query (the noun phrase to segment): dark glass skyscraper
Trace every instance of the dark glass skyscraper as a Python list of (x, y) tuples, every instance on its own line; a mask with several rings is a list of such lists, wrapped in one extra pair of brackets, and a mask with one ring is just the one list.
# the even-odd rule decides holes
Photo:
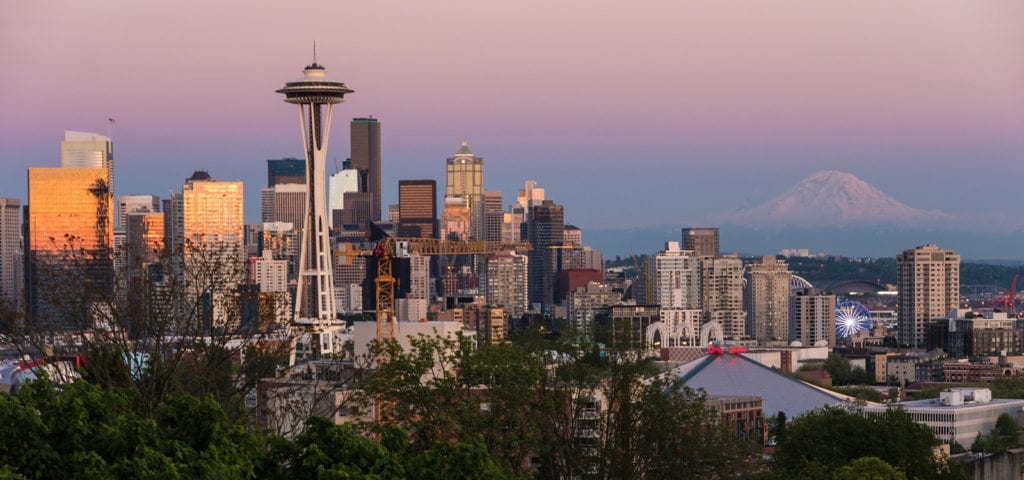
[(378, 223), (381, 219), (382, 200), (381, 195), (381, 141), (380, 122), (373, 118), (354, 118), (351, 123), (351, 166), (360, 172), (360, 192), (370, 193), (370, 203), (371, 220)]
[(525, 239), (531, 242), (532, 246), (529, 261), (528, 287), (530, 303), (540, 303), (543, 309), (548, 308), (554, 304), (554, 290), (558, 272), (552, 246), (561, 245), (563, 241), (564, 217), (564, 211), (563, 206), (556, 204), (551, 200), (544, 200), (541, 204), (530, 207), (530, 218), (526, 224)]
[(268, 188), (281, 184), (306, 184), (305, 171), (306, 165), (305, 160), (289, 158), (283, 159), (273, 159), (267, 160), (268, 176)]

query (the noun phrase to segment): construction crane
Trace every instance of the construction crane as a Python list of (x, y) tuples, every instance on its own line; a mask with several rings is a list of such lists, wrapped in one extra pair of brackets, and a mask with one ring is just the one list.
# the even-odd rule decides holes
[[(377, 274), (374, 281), (376, 292), (376, 340), (378, 344), (394, 337), (396, 319), (394, 306), (395, 287), (398, 280), (393, 276), (392, 261), (397, 258), (407, 258), (412, 255), (434, 256), (441, 255), (470, 255), (498, 253), (512, 251), (524, 252), (532, 250), (532, 245), (528, 242), (501, 242), (444, 240), (429, 238), (400, 238), (386, 237), (376, 242), (372, 250), (349, 249), (342, 247), (336, 250), (337, 255), (350, 257), (371, 255), (377, 259)], [(382, 424), (389, 408), (379, 396), (375, 401), (374, 414), (375, 420), (378, 424)], [(378, 355), (378, 363), (384, 360)]]
[(1016, 298), (1017, 283), (1019, 278), (1019, 274), (1015, 274), (1011, 282), (1011, 285), (1006, 295), (998, 298), (993, 301), (993, 305), (1003, 308), (1011, 317), (1015, 317), (1017, 313), (1016, 308)]
[(338, 254), (342, 256), (366, 256), (371, 255), (377, 259), (377, 274), (374, 280), (376, 292), (376, 338), (378, 342), (388, 339), (394, 338), (395, 322), (394, 298), (397, 279), (393, 276), (392, 261), (396, 258), (407, 258), (412, 255), (431, 256), (446, 255), (450, 256), (463, 255), (491, 254), (511, 251), (524, 252), (532, 250), (532, 245), (528, 242), (455, 241), (430, 238), (411, 238), (385, 237), (374, 245), (373, 250), (347, 249), (339, 249)]

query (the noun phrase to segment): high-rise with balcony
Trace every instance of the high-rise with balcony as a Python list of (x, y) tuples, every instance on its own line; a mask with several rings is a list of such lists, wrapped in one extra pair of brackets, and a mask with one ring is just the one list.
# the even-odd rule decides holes
[(717, 257), (704, 257), (700, 259), (701, 281), (700, 287), (701, 297), (701, 305), (706, 321), (715, 321), (719, 323), (725, 337), (737, 339), (744, 337), (746, 332), (745, 318), (746, 314), (743, 308), (743, 264), (740, 258), (733, 256), (721, 256)]
[(352, 120), (350, 125), (351, 143), (351, 167), (360, 173), (360, 192), (369, 193), (370, 211), (370, 220), (376, 222), (381, 220), (382, 199), (381, 174), (381, 124), (377, 119), (371, 117), (367, 118), (356, 118)]
[(925, 346), (926, 324), (934, 319), (945, 317), (949, 312), (958, 308), (960, 303), (959, 290), (960, 256), (952, 250), (945, 250), (935, 245), (929, 244), (912, 249), (908, 249), (897, 255), (898, 321), (898, 340), (900, 344), (915, 347)]
[(771, 256), (766, 256), (748, 266), (748, 278), (745, 299), (747, 315), (747, 335), (761, 342), (778, 341), (789, 341), (789, 302), (791, 273), (786, 263)]
[(514, 254), (501, 254), (488, 257), (486, 264), (486, 295), (488, 304), (502, 306), (511, 319), (519, 319), (529, 308), (528, 287), (528, 268), (529, 260), (527, 256)]
[(829, 347), (834, 347), (836, 342), (835, 323), (836, 295), (813, 288), (805, 288), (793, 293), (789, 298), (789, 341), (799, 341), (805, 346), (812, 346), (822, 341), (826, 341)]
[(21, 208), (19, 199), (0, 197), (0, 301), (5, 302), (7, 306), (17, 308), (20, 304), (20, 291), (21, 287), (19, 279), (23, 271), (23, 252), (21, 244)]
[(680, 249), (679, 242), (667, 241), (665, 250), (648, 259), (645, 265), (645, 273), (641, 275), (638, 296), (638, 303), (644, 305), (659, 305), (662, 309), (677, 310), (696, 310), (700, 308), (700, 272), (698, 262), (692, 251)]

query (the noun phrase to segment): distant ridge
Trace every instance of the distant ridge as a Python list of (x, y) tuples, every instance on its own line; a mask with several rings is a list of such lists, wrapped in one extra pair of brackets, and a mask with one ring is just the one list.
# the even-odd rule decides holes
[(831, 170), (815, 172), (777, 197), (763, 204), (718, 216), (719, 222), (751, 227), (771, 227), (800, 226), (804, 227), (885, 225), (905, 227), (940, 227), (956, 220), (953, 216), (937, 210), (924, 210), (911, 207), (877, 189), (850, 173)]

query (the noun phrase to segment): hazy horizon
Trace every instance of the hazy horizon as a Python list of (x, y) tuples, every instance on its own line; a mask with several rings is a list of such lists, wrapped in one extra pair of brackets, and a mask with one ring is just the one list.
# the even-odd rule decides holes
[(258, 219), (258, 189), (266, 184), (266, 158), (302, 157), (294, 111), (273, 91), (312, 61), (312, 40), (318, 43), (318, 61), (355, 91), (336, 111), (329, 155), (341, 161), (349, 156), (348, 119), (371, 114), (382, 121), (384, 203), (396, 203), (398, 179), (435, 178), (441, 187), (444, 162), (464, 139), (485, 162), (485, 188), (501, 190), (508, 205), (525, 179), (533, 179), (566, 209), (566, 221), (588, 230), (674, 224), (766, 201), (819, 169), (847, 170), (909, 206), (965, 216), (986, 215), (1015, 222), (1018, 181), (1024, 170), (1024, 3), (1009, 1), (977, 3), (942, 1), (739, 2), (705, 1), (682, 2), (510, 2), (506, 3), (389, 1), (347, 5), (326, 1), (304, 10), (278, 3), (180, 1), (170, 4), (59, 1), (42, 4), (15, 2), (0, 7), (0, 158), (0, 195), (25, 199), (26, 168), (58, 165), (63, 129), (107, 132), (107, 118), (117, 118), (113, 133), (118, 194), (150, 193), (165, 196), (198, 168), (220, 179), (246, 182), (246, 220)]

